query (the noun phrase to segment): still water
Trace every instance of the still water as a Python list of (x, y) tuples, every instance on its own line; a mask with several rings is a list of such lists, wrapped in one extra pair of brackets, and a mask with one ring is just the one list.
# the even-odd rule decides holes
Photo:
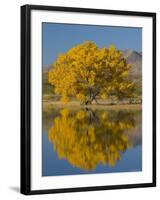
[(87, 109), (89, 108), (77, 109), (63, 108), (61, 109), (55, 109), (48, 111), (43, 111), (43, 122), (42, 145), (42, 176), (48, 176), (69, 175), (78, 174), (101, 173), (126, 172), (142, 171), (142, 127), (141, 110), (116, 110), (118, 111), (102, 109)]

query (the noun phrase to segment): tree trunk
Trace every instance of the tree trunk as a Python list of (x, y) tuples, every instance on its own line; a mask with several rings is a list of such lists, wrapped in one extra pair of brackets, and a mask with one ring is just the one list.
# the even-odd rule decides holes
[(90, 99), (86, 101), (85, 104), (86, 105), (88, 105), (92, 103), (92, 101)]
[(94, 101), (95, 99), (96, 104), (99, 104), (95, 96), (93, 99)]
[(95, 94), (91, 92), (93, 91), (89, 90), (90, 94), (88, 100), (83, 104), (87, 105), (92, 104), (93, 101), (95, 100), (95, 101), (98, 105), (98, 102), (96, 98), (96, 97), (98, 94), (98, 92)]
[(93, 94), (91, 98), (91, 102), (95, 100), (96, 104), (98, 104), (98, 102), (96, 98), (97, 94)]

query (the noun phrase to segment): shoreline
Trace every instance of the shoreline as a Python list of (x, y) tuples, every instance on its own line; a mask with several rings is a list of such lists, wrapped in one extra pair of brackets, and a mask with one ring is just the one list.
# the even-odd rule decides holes
[(76, 109), (80, 108), (84, 108), (99, 109), (105, 109), (110, 110), (117, 109), (115, 110), (120, 109), (126, 109), (124, 110), (131, 109), (138, 109), (138, 110), (142, 109), (142, 104), (112, 104), (114, 105), (106, 104), (101, 104), (103, 103), (99, 104), (85, 105), (79, 105), (81, 104), (77, 101), (71, 102), (65, 103), (67, 104), (57, 101), (59, 102), (49, 101), (42, 101), (42, 106), (43, 110), (53, 109), (68, 108)]

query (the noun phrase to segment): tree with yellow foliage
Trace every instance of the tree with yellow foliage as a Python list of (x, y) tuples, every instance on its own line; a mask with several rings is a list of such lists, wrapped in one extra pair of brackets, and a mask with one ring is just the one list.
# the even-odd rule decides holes
[(97, 166), (99, 164), (114, 166), (117, 161), (121, 159), (121, 154), (133, 145), (125, 134), (125, 131), (132, 129), (135, 125), (135, 121), (133, 115), (133, 113), (120, 111), (115, 111), (111, 112), (100, 110), (95, 111), (91, 110), (86, 110), (74, 111), (67, 109), (63, 109), (58, 117), (54, 118), (53, 125), (49, 130), (49, 139), (54, 145), (54, 149), (57, 153), (60, 159), (67, 159), (70, 164), (79, 168), (86, 170), (94, 170)]
[(135, 84), (130, 80), (129, 75), (130, 66), (122, 56), (122, 52), (116, 49), (113, 45), (108, 48), (99, 48), (95, 43), (90, 41), (87, 41), (83, 43), (72, 48), (67, 52), (58, 56), (57, 60), (53, 63), (52, 68), (49, 73), (49, 83), (54, 86), (55, 93), (61, 96), (61, 100), (65, 102), (69, 101), (70, 97), (76, 97), (81, 103), (86, 104), (91, 104), (94, 99), (97, 103), (97, 97), (106, 99), (114, 96), (119, 100), (131, 97), (135, 88)]

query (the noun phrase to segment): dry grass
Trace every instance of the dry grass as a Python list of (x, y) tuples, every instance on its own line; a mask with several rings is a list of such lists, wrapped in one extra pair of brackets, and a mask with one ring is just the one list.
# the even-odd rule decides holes
[(74, 109), (83, 108), (88, 107), (86, 108), (98, 109), (115, 110), (120, 110), (124, 109), (125, 110), (130, 109), (128, 110), (133, 109), (138, 109), (136, 110), (142, 109), (142, 105), (140, 104), (118, 104), (110, 105), (105, 102), (99, 104), (85, 105), (79, 105), (81, 104), (77, 101), (73, 101), (66, 103), (66, 104), (59, 101), (43, 101), (43, 110), (46, 110), (58, 108), (70, 108)]

